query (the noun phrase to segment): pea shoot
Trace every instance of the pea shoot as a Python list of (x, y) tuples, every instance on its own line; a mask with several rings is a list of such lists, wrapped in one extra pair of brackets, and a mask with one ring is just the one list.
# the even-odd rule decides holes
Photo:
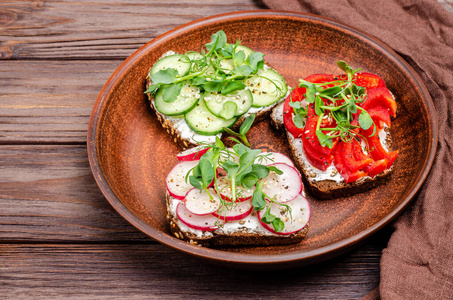
[[(227, 38), (225, 32), (221, 30), (211, 36), (211, 42), (205, 44), (200, 53), (196, 52), (187, 52), (181, 57), (181, 62), (191, 64), (189, 69), (182, 77), (175, 68), (170, 67), (158, 71), (151, 75), (151, 84), (145, 92), (155, 95), (161, 89), (163, 102), (170, 103), (176, 101), (185, 83), (190, 83), (190, 85), (200, 89), (201, 93), (205, 92), (226, 95), (231, 94), (237, 91), (246, 89), (245, 81), (252, 76), (264, 78), (273, 84), (278, 92), (283, 96), (282, 88), (275, 82), (269, 78), (263, 77), (257, 73), (264, 68), (264, 54), (259, 52), (246, 53), (242, 48), (238, 48), (240, 40), (233, 44), (227, 43)], [(238, 107), (234, 102), (226, 101), (220, 114), (221, 118), (228, 119), (237, 115)]]
[[(186, 178), (193, 186), (201, 191), (205, 191), (212, 198), (208, 188), (214, 181), (215, 190), (218, 195), (221, 202), (221, 210), (224, 211), (232, 208), (239, 202), (239, 198), (243, 189), (250, 190), (254, 189), (252, 197), (252, 205), (256, 211), (266, 209), (261, 220), (268, 224), (272, 224), (276, 232), (280, 232), (284, 227), (284, 223), (280, 218), (270, 213), (270, 206), (274, 203), (285, 207), (285, 214), (291, 215), (291, 210), (289, 206), (275, 202), (275, 195), (268, 195), (262, 190), (264, 182), (262, 179), (267, 177), (271, 171), (281, 175), (283, 172), (274, 166), (265, 165), (273, 162), (268, 154), (262, 153), (260, 149), (251, 149), (246, 137), (246, 134), (254, 122), (255, 115), (250, 115), (243, 123), (240, 128), (238, 133), (228, 129), (228, 132), (232, 134), (229, 138), (236, 143), (232, 148), (227, 148), (218, 137), (213, 144), (205, 144), (202, 148), (210, 148), (200, 159), (199, 163), (187, 173)], [(219, 182), (219, 176), (226, 176), (231, 184), (227, 187), (231, 188), (231, 201), (225, 201), (220, 193)], [(220, 175), (215, 171), (221, 169), (224, 174)]]
[[(371, 117), (366, 110), (357, 105), (366, 100), (367, 92), (365, 87), (357, 86), (354, 82), (354, 74), (362, 69), (353, 70), (345, 61), (337, 61), (338, 67), (346, 73), (346, 79), (339, 78), (334, 81), (322, 83), (311, 83), (301, 79), (299, 87), (306, 87), (305, 99), (307, 103), (314, 104), (315, 113), (319, 116), (316, 126), (316, 135), (322, 147), (332, 148), (334, 144), (333, 139), (338, 138), (345, 142), (351, 142), (358, 134), (356, 129), (359, 128), (366, 130), (373, 126), (373, 130), (372, 137), (376, 132), (376, 127)], [(304, 121), (307, 116), (307, 109), (300, 106), (300, 102), (291, 102), (290, 104), (294, 109), (294, 123), (296, 127), (303, 128), (305, 125)], [(328, 118), (334, 119), (336, 127), (321, 127), (322, 121)], [(354, 122), (354, 114), (359, 112), (358, 123)]]

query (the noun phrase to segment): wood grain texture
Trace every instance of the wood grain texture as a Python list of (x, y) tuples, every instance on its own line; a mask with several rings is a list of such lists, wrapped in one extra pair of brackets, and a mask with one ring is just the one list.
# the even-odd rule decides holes
[(85, 0), (74, 2), (46, 1), (3, 1), (0, 5), (0, 14), (3, 25), (0, 30), (0, 58), (7, 59), (102, 59), (106, 60), (117, 59), (124, 59), (145, 43), (159, 35), (178, 26), (200, 18), (216, 14), (234, 11), (265, 8), (257, 2), (250, 0), (218, 1), (220, 0), (152, 1), (142, 0), (138, 1), (102, 0), (96, 2)]
[[(86, 156), (85, 142), (89, 118), (95, 100), (105, 82), (122, 61), (148, 41), (175, 27), (202, 17), (233, 11), (265, 8), (258, 0), (186, 0), (154, 1), (142, 0), (56, 1), (14, 1), (2, 0), (0, 6), (0, 120), (0, 299), (78, 299), (83, 298), (132, 299), (155, 298), (171, 299), (182, 298), (236, 298), (357, 299), (366, 294), (378, 284), (380, 255), (391, 233), (389, 228), (382, 230), (357, 249), (334, 260), (304, 268), (272, 273), (259, 273), (231, 270), (209, 265), (194, 258), (181, 254), (155, 242), (135, 229), (113, 210), (104, 198), (92, 177)], [(442, 1), (441, 5), (453, 13), (451, 1)]]
[(85, 146), (69, 145), (19, 146), (0, 146), (0, 243), (13, 242), (105, 242), (120, 241), (153, 243), (155, 242), (137, 230), (116, 213), (103, 196), (96, 184), (90, 170)]
[(1, 61), (0, 66), (0, 82), (1, 86), (0, 101), (0, 144), (15, 143), (85, 143), (89, 119), (96, 99), (105, 82), (120, 64), (120, 60), (104, 61)]
[(87, 245), (62, 244), (52, 245), (8, 245), (0, 244), (0, 259), (2, 263), (2, 273), (0, 277), (1, 291), (4, 299), (30, 298), (35, 299), (63, 297), (67, 298), (104, 297), (110, 299), (140, 299), (144, 298), (161, 299), (265, 299), (358, 299), (378, 284), (379, 247), (367, 246), (351, 255), (340, 257), (335, 260), (309, 267), (282, 271), (264, 272), (241, 271), (200, 263), (197, 259), (178, 253), (160, 244), (144, 245), (131, 244)]
[[(200, 297), (208, 299), (215, 288), (218, 298), (233, 296), (244, 299), (256, 295), (257, 291), (263, 291), (267, 296), (276, 297), (283, 292), (295, 298), (303, 294), (310, 298), (328, 299), (335, 295), (350, 299), (358, 299), (377, 284), (379, 277), (379, 265), (380, 253), (390, 234), (389, 229), (380, 232), (363, 247), (332, 261), (306, 268), (273, 274), (238, 271), (221, 268), (212, 266), (156, 243), (136, 230), (116, 214), (101, 194), (91, 175), (86, 157), (85, 146), (69, 145), (25, 145), (7, 146), (0, 146), (0, 201), (2, 208), (0, 215), (0, 260), (3, 268), (0, 277), (0, 290), (7, 299), (61, 297), (76, 298), (94, 296), (121, 298), (127, 295), (131, 298), (141, 298), (153, 293), (158, 298)], [(267, 287), (271, 276), (276, 276), (271, 288)]]

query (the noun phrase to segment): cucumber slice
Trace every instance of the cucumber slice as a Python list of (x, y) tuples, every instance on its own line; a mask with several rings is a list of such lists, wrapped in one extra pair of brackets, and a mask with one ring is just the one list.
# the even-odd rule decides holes
[(286, 95), (287, 91), (287, 86), (285, 81), (283, 77), (275, 71), (269, 68), (265, 68), (258, 71), (257, 76), (252, 76), (244, 80), (244, 84), (251, 90), (253, 98), (253, 107), (261, 107), (268, 106), (273, 104)]
[[(193, 51), (189, 51), (185, 53), (185, 57), (186, 56), (188, 57), (191, 62), (192, 60), (192, 66), (193, 66), (195, 61), (201, 60), (203, 57), (199, 52)], [(196, 69), (195, 72), (197, 71)], [(183, 60), (184, 62), (184, 59)]]
[(173, 55), (166, 56), (157, 61), (151, 69), (150, 74), (151, 75), (152, 75), (161, 70), (164, 70), (169, 68), (173, 68), (177, 70), (179, 75), (183, 76), (187, 74), (190, 68), (190, 63), (183, 58), (183, 55), (179, 54), (171, 54)]
[(252, 52), (253, 54), (253, 50), (251, 50), (251, 49), (247, 47), (242, 45), (238, 45), (236, 48), (236, 51), (235, 52), (241, 51), (241, 50), (245, 52), (247, 58)]
[[(235, 66), (234, 61), (231, 59), (225, 59), (220, 62), (220, 68), (227, 74), (231, 73), (231, 71)], [(236, 48), (235, 53), (242, 51), (244, 52), (246, 56), (244, 57), (246, 58), (254, 51), (249, 48), (241, 45), (238, 45)]]
[(230, 127), (235, 123), (237, 118), (232, 118), (227, 120), (217, 117), (210, 112), (205, 106), (203, 101), (199, 101), (196, 106), (192, 110), (185, 114), (185, 119), (190, 128), (197, 133), (201, 135), (215, 135), (223, 131), (223, 127)]
[(163, 89), (159, 89), (155, 97), (155, 101), (154, 103), (157, 110), (163, 114), (170, 116), (181, 115), (186, 113), (194, 108), (200, 98), (200, 90), (198, 87), (194, 86), (189, 83), (185, 83), (182, 87), (180, 93), (175, 101), (168, 103), (163, 101), (162, 93)]
[[(252, 94), (250, 90), (246, 89), (247, 90), (239, 90), (229, 94), (225, 95), (218, 93), (211, 93), (205, 92), (202, 97), (202, 98), (207, 109), (213, 114), (218, 117), (226, 119), (241, 115), (247, 112), (252, 105), (253, 99)], [(231, 109), (227, 109), (227, 107), (232, 106), (229, 102), (236, 103), (236, 108), (233, 112)]]

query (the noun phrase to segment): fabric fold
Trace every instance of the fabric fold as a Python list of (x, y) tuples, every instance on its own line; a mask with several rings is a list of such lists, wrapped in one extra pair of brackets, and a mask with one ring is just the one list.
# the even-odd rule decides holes
[(439, 138), (437, 154), (431, 171), (419, 194), (408, 209), (394, 222), (395, 231), (382, 255), (381, 262), (381, 277), (379, 288), (370, 292), (364, 299), (453, 299), (453, 138), (453, 16), (449, 13), (435, 0), (376, 0), (372, 1), (352, 0), (263, 0), (264, 4), (273, 9), (304, 12), (323, 16), (353, 27), (357, 28), (377, 38), (389, 46), (411, 65), (421, 78), (429, 91), (437, 112), (439, 128)]

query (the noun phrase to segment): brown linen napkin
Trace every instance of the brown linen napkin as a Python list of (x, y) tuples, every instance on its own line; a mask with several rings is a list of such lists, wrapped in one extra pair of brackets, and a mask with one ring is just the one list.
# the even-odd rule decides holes
[(373, 35), (388, 45), (403, 57), (419, 74), (430, 92), (438, 114), (439, 130), (439, 140), (436, 158), (431, 171), (420, 193), (410, 208), (401, 215), (394, 224), (396, 229), (383, 253), (381, 261), (381, 279), (379, 289), (368, 294), (367, 299), (439, 299), (453, 299), (453, 19), (452, 15), (442, 8), (436, 0), (376, 0), (370, 1), (354, 0), (261, 0), (271, 9), (298, 11), (321, 15), (356, 28)]

